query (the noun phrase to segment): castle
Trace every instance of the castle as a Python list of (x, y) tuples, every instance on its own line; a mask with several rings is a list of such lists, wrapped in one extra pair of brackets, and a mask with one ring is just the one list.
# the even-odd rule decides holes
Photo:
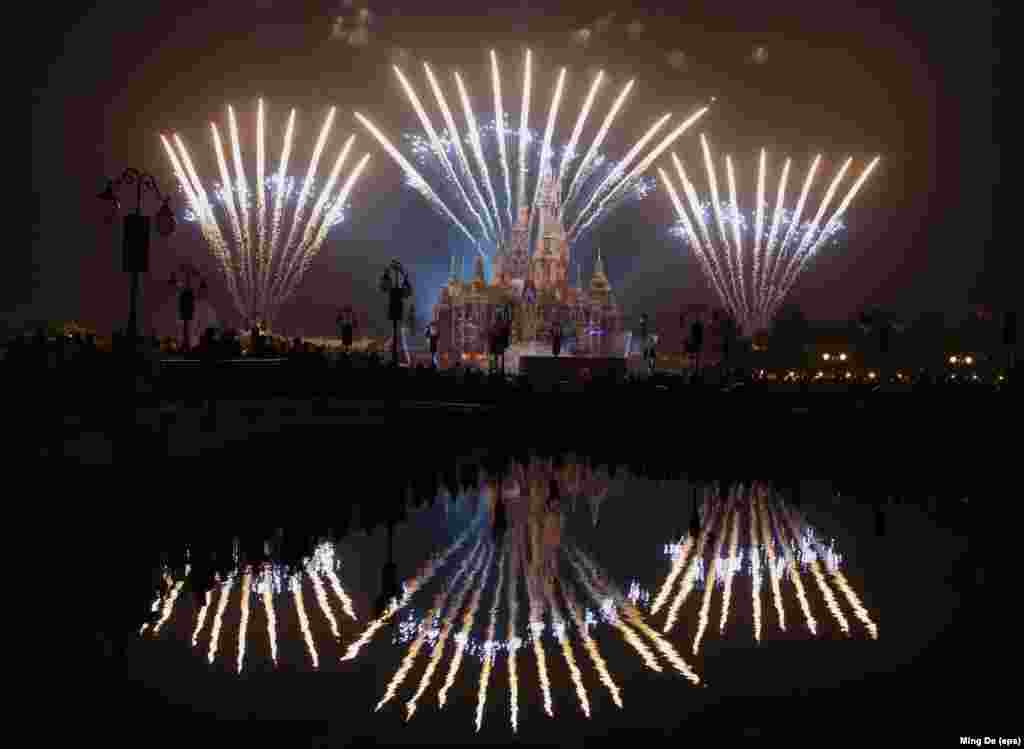
[(474, 362), (489, 354), (488, 332), (503, 310), (512, 312), (512, 348), (506, 353), (506, 363), (514, 370), (521, 354), (550, 355), (552, 327), (560, 324), (563, 331), (562, 353), (579, 356), (623, 356), (626, 344), (622, 313), (604, 271), (600, 249), (588, 290), (583, 288), (579, 266), (574, 287), (569, 283), (570, 245), (559, 217), (560, 205), (553, 175), (549, 169), (542, 179), (537, 209), (537, 240), (531, 250), (530, 234), (531, 218), (529, 208), (522, 207), (507, 242), (499, 247), (495, 257), (492, 280), (487, 280), (482, 257), (475, 258), (473, 278), (467, 282), (457, 277), (453, 260), (452, 271), (432, 315), (440, 336), (438, 350), (449, 366), (458, 360)]

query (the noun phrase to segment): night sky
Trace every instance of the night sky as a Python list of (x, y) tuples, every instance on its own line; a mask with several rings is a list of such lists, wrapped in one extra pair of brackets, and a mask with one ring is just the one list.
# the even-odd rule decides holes
[[(477, 111), (485, 111), (488, 48), (502, 56), (506, 86), (516, 79), (524, 45), (535, 51), (533, 125), (540, 128), (558, 67), (569, 66), (570, 94), (563, 111), (576, 113), (594, 70), (604, 68), (615, 86), (635, 75), (638, 84), (605, 150), (620, 156), (661, 113), (674, 112), (674, 123), (717, 96), (710, 114), (676, 144), (681, 157), (696, 164), (699, 132), (706, 132), (717, 154), (733, 153), (751, 195), (758, 147), (793, 156), (795, 168), (822, 151), (827, 174), (852, 155), (855, 173), (877, 153), (883, 161), (848, 213), (845, 244), (823, 251), (794, 290), (809, 319), (845, 320), (864, 302), (890, 305), (912, 318), (922, 311), (943, 309), (953, 321), (973, 302), (1003, 303), (1009, 293), (1007, 248), (992, 247), (991, 194), (997, 175), (998, 150), (992, 141), (992, 12), (986, 3), (939, 5), (909, 17), (840, 3), (785, 2), (766, 4), (686, 2), (673, 15), (623, 4), (606, 31), (584, 48), (571, 44), (571, 34), (617, 6), (565, 3), (556, 15), (546, 3), (493, 4), (445, 3), (407, 3), (369, 4), (374, 14), (365, 46), (331, 38), (332, 18), (355, 11), (340, 2), (297, 2), (104, 4), (71, 12), (72, 3), (48, 8), (33, 85), (32, 152), (33, 231), (30, 254), (16, 245), (2, 280), (3, 320), (76, 319), (108, 331), (127, 317), (128, 278), (120, 269), (119, 236), (100, 221), (102, 178), (133, 166), (154, 172), (166, 188), (174, 182), (157, 134), (177, 130), (204, 161), (199, 172), (214, 177), (207, 122), (226, 120), (225, 106), (234, 103), (244, 128), (258, 96), (266, 97), (273, 136), (288, 108), (300, 110), (298, 154), (307, 154), (327, 107), (340, 107), (333, 143), (356, 131), (356, 153), (373, 153), (370, 169), (353, 195), (351, 219), (334, 230), (295, 297), (281, 313), (280, 327), (308, 334), (332, 332), (337, 305), (354, 302), (372, 326), (384, 329), (385, 306), (373, 283), (391, 255), (408, 261), (423, 310), (435, 300), (457, 237), (401, 181), (399, 170), (350, 115), (355, 109), (369, 114), (392, 135), (418, 126), (388, 67), (399, 48), (412, 55), (405, 69), (422, 78), (412, 62), (426, 59), (447, 76), (457, 65), (477, 100)], [(666, 315), (682, 301), (713, 301), (713, 294), (687, 250), (664, 234), (675, 214), (661, 189), (642, 202), (622, 209), (592, 238), (602, 246), (610, 279), (629, 315), (644, 309)], [(230, 320), (236, 318), (195, 225), (182, 224), (170, 240), (155, 239), (142, 320), (173, 303), (162, 281), (183, 259), (199, 263), (214, 280), (213, 304)], [(685, 71), (671, 66), (667, 56), (677, 48), (687, 55)], [(504, 92), (507, 110), (518, 112), (518, 86)], [(634, 38), (625, 26), (639, 18), (647, 27)], [(768, 51), (762, 65), (749, 59), (757, 45)]]

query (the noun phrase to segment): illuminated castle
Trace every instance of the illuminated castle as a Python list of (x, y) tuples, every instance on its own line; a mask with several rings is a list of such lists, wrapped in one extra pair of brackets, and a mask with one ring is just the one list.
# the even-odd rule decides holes
[(563, 330), (562, 353), (580, 356), (622, 356), (626, 345), (622, 314), (604, 270), (603, 261), (599, 249), (589, 289), (584, 289), (578, 263), (575, 288), (569, 283), (570, 245), (559, 217), (560, 205), (554, 178), (549, 169), (543, 178), (536, 213), (537, 223), (536, 240), (531, 250), (531, 216), (528, 207), (522, 207), (507, 244), (500, 246), (494, 260), (493, 278), (487, 279), (482, 257), (475, 258), (472, 280), (464, 281), (458, 277), (453, 259), (451, 274), (434, 309), (433, 318), (439, 329), (439, 351), (450, 365), (457, 359), (476, 361), (490, 352), (488, 332), (495, 323), (501, 310), (510, 310), (512, 315), (512, 347), (506, 356), (508, 366), (515, 370), (519, 354), (550, 354), (552, 326), (560, 323)]

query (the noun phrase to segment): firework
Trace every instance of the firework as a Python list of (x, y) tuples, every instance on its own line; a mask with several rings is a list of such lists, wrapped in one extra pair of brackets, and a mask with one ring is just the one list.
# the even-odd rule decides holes
[[(847, 159), (831, 181), (812, 220), (803, 221), (804, 212), (821, 160), (820, 154), (811, 163), (794, 209), (787, 210), (785, 203), (791, 160), (787, 158), (781, 171), (773, 212), (766, 203), (768, 155), (762, 148), (758, 160), (756, 190), (752, 210), (748, 213), (741, 208), (736, 174), (731, 156), (725, 158), (729, 202), (722, 201), (711, 149), (705, 136), (700, 136), (709, 189), (709, 200), (700, 201), (688, 178), (682, 160), (672, 154), (676, 174), (687, 196), (687, 206), (680, 200), (672, 179), (665, 171), (659, 170), (663, 184), (672, 201), (679, 223), (672, 231), (691, 247), (723, 304), (738, 322), (744, 334), (750, 335), (767, 329), (782, 302), (809, 261), (825, 244), (837, 242), (844, 225), (842, 219), (848, 207), (881, 158), (877, 156), (866, 168), (828, 219), (824, 220), (841, 182), (852, 164), (852, 159)], [(708, 231), (708, 225), (712, 218), (717, 232)]]
[[(200, 179), (184, 142), (178, 135), (160, 137), (188, 206), (184, 219), (198, 224), (225, 277), (227, 287), (239, 314), (247, 321), (261, 320), (272, 321), (281, 305), (291, 297), (313, 259), (321, 249), (331, 228), (344, 220), (350, 194), (369, 157), (364, 155), (341, 190), (335, 193), (336, 184), (353, 143), (352, 136), (345, 143), (326, 182), (318, 182), (317, 174), (322, 155), (327, 150), (336, 110), (332, 107), (323, 123), (303, 180), (288, 175), (294, 143), (296, 114), (293, 109), (288, 118), (277, 172), (267, 176), (265, 107), (260, 99), (256, 110), (255, 143), (256, 158), (255, 183), (251, 188), (246, 175), (242, 138), (233, 107), (228, 107), (228, 128), (233, 174), (229, 168), (224, 142), (217, 124), (211, 123), (211, 135), (220, 181), (207, 190)], [(311, 199), (314, 207), (306, 211)]]
[[(503, 100), (498, 57), (492, 50), (490, 55), (494, 108), (493, 122), (481, 121), (473, 110), (471, 96), (460, 74), (453, 75), (465, 118), (461, 134), (443, 90), (428, 64), (423, 69), (446, 128), (437, 130), (410, 81), (397, 66), (396, 75), (426, 134), (407, 134), (412, 153), (411, 162), (365, 117), (358, 118), (403, 170), (408, 184), (419, 192), (435, 210), (470, 239), (483, 257), (509, 244), (514, 229), (534, 217), (547, 180), (554, 184), (559, 219), (570, 244), (626, 201), (643, 198), (653, 188), (653, 181), (643, 176), (649, 165), (707, 110), (702, 109), (679, 126), (646, 155), (642, 152), (673, 115), (661, 117), (619, 163), (612, 162), (598, 152), (633, 86), (633, 80), (624, 87), (580, 161), (576, 152), (605, 75), (600, 71), (593, 80), (565, 147), (554, 146), (560, 109), (567, 89), (568, 70), (559, 71), (541, 137), (531, 129), (530, 116), (533, 82), (533, 56), (528, 50), (524, 62), (518, 129), (509, 126)], [(516, 156), (515, 191), (512, 187), (510, 149)]]

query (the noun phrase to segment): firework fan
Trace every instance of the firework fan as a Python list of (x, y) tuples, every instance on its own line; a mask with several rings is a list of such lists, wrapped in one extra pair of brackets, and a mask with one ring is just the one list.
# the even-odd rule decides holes
[(521, 106), (517, 119), (505, 112), (498, 56), (490, 52), (494, 111), (493, 120), (480, 126), (468, 90), (458, 72), (453, 75), (463, 116), (461, 132), (444, 92), (428, 63), (423, 70), (445, 125), (437, 129), (408, 78), (396, 65), (394, 71), (426, 134), (407, 136), (418, 170), (366, 116), (356, 113), (358, 119), (405, 172), (407, 184), (420, 193), (437, 212), (453, 224), (485, 256), (509, 244), (515, 228), (528, 230), (545, 185), (553, 185), (563, 230), (571, 243), (624, 201), (644, 196), (652, 186), (642, 176), (652, 163), (707, 111), (702, 108), (661, 138), (653, 148), (641, 155), (670, 122), (671, 113), (659, 118), (619, 162), (611, 162), (599, 152), (635, 82), (630, 80), (618, 94), (589, 145), (584, 149), (581, 141), (591, 111), (604, 80), (603, 70), (594, 79), (565, 146), (556, 148), (553, 143), (568, 73), (564, 67), (559, 74), (541, 137), (529, 126), (533, 84), (532, 55), (527, 50), (524, 63)]
[[(256, 115), (255, 170), (245, 168), (242, 142), (233, 108), (228, 106), (229, 132), (233, 171), (229, 170), (223, 138), (216, 123), (211, 123), (211, 137), (221, 179), (207, 190), (180, 135), (160, 137), (189, 207), (186, 219), (196, 222), (220, 266), (235, 307), (247, 324), (257, 320), (272, 321), (278, 309), (294, 292), (333, 227), (344, 220), (348, 199), (370, 156), (364, 155), (337, 189), (356, 136), (350, 136), (341, 149), (325, 182), (319, 182), (317, 175), (321, 158), (328, 145), (337, 109), (332, 107), (320, 130), (305, 176), (300, 180), (289, 175), (296, 123), (295, 109), (289, 114), (276, 171), (268, 175), (264, 103), (259, 99)], [(254, 176), (254, 188), (250, 188), (247, 174)]]
[(752, 215), (743, 212), (737, 198), (737, 184), (731, 156), (725, 159), (729, 201), (722, 201), (713, 158), (706, 138), (700, 135), (711, 199), (700, 201), (682, 162), (676, 154), (672, 155), (675, 171), (686, 197), (685, 208), (673, 181), (664, 169), (658, 171), (679, 219), (679, 225), (672, 230), (691, 247), (719, 297), (748, 336), (767, 329), (771, 320), (810, 259), (844, 227), (842, 220), (850, 204), (880, 160), (877, 156), (861, 173), (827, 221), (822, 223), (834, 199), (837, 190), (852, 163), (852, 158), (845, 161), (829, 185), (812, 219), (802, 222), (804, 211), (821, 159), (820, 154), (812, 161), (794, 210), (786, 208), (786, 193), (791, 161), (787, 158), (782, 169), (773, 210), (766, 201), (766, 151), (760, 150), (756, 195)]
[(850, 622), (838, 600), (843, 597), (856, 619), (862, 623), (872, 639), (878, 639), (878, 628), (845, 577), (842, 557), (835, 551), (834, 543), (826, 545), (799, 513), (778, 497), (771, 497), (765, 485), (755, 483), (750, 489), (735, 487), (719, 501), (710, 490), (705, 497), (702, 514), (702, 530), (694, 537), (688, 537), (667, 547), (672, 559), (671, 568), (651, 608), (651, 615), (655, 615), (668, 604), (672, 589), (680, 581), (679, 588), (670, 605), (663, 631), (667, 633), (674, 627), (680, 608), (694, 591), (702, 591), (698, 609), (698, 624), (693, 643), (693, 654), (697, 653), (710, 620), (712, 602), (715, 592), (721, 592), (719, 634), (725, 634), (733, 597), (734, 582), (739, 575), (750, 576), (753, 636), (760, 643), (765, 625), (762, 596), (770, 594), (779, 631), (787, 631), (784, 601), (785, 592), (792, 589), (808, 632), (817, 636), (819, 622), (814, 615), (811, 600), (820, 598), (844, 635), (851, 635)]

